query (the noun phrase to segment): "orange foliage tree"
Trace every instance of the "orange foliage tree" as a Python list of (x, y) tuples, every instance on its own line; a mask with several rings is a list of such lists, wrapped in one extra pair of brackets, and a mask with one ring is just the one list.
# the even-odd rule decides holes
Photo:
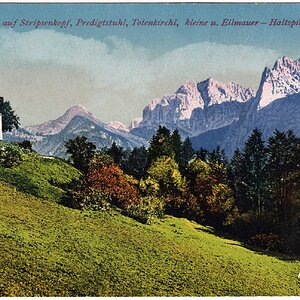
[(89, 187), (99, 191), (106, 197), (108, 201), (117, 206), (121, 208), (125, 209), (132, 205), (135, 205), (138, 201), (138, 197), (137, 182), (134, 178), (130, 176), (125, 174), (118, 166), (113, 163), (107, 165), (103, 165), (99, 168), (91, 168), (87, 176), (87, 180)]

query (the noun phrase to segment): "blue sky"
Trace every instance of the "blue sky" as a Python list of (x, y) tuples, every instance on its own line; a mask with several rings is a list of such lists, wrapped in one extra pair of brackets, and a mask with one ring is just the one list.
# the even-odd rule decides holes
[[(220, 25), (224, 18), (240, 20), (256, 20), (269, 23), (272, 18), (281, 19), (298, 19), (300, 15), (300, 4), (178, 4), (0, 4), (0, 25), (4, 22), (24, 19), (33, 20), (65, 20), (72, 19), (73, 27), (67, 29), (47, 28), (35, 30), (31, 27), (24, 28), (17, 25), (12, 29), (0, 27), (0, 72), (7, 75), (2, 78), (2, 95), (14, 104), (21, 117), (23, 125), (39, 123), (58, 116), (71, 105), (81, 104), (105, 122), (112, 120), (119, 120), (127, 124), (135, 117), (141, 116), (143, 107), (153, 99), (175, 91), (181, 84), (190, 79), (199, 82), (211, 76), (220, 81), (235, 81), (246, 87), (257, 88), (263, 68), (267, 66), (271, 67), (277, 58), (284, 55), (295, 59), (299, 57), (300, 41), (300, 26), (290, 28), (286, 26), (228, 27), (194, 27), (184, 26), (186, 19), (217, 21)], [(99, 19), (127, 19), (129, 24), (133, 18), (152, 20), (156, 19), (178, 19), (179, 27), (108, 27), (102, 28), (73, 26), (79, 18), (86, 20)]]
[[(295, 54), (295, 48), (300, 46), (299, 28), (259, 26), (254, 28), (241, 27), (237, 28), (231, 27), (194, 27), (183, 26), (186, 19), (191, 18), (211, 21), (215, 20), (220, 21), (226, 18), (245, 20), (259, 20), (268, 22), (271, 18), (284, 19), (292, 19), (299, 20), (300, 12), (300, 5), (296, 3), (292, 4), (220, 4), (165, 3), (161, 4), (135, 4), (130, 4), (6, 4), (1, 4), (0, 20), (29, 19), (50, 19), (54, 18), (61, 19), (76, 19), (81, 18), (85, 20), (126, 18), (130, 20), (134, 18), (159, 19), (177, 18), (182, 25), (178, 28), (153, 28), (149, 27), (123, 28), (106, 28), (98, 29), (86, 27), (73, 28), (68, 30), (62, 29), (58, 30), (86, 38), (102, 39), (109, 35), (114, 35), (121, 38), (125, 38), (135, 44), (161, 52), (179, 47), (184, 44), (208, 41), (226, 44), (235, 44), (252, 45), (271, 48)], [(15, 31), (21, 31), (25, 28), (17, 27)]]

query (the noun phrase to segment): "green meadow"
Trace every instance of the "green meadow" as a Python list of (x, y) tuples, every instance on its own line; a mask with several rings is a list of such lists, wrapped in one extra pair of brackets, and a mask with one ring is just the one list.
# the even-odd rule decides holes
[(80, 175), (79, 171), (60, 159), (52, 157), (44, 157), (33, 153), (24, 155), (23, 155), (21, 163), (13, 168), (5, 168), (0, 166), (0, 181), (9, 183), (17, 189), (17, 190), (29, 193), (44, 199), (55, 201), (59, 201), (64, 193), (63, 187), (74, 178), (78, 178)]
[(300, 268), (300, 261), (292, 257), (279, 258), (265, 254), (254, 252), (242, 246), (239, 242), (214, 235), (211, 229), (185, 219), (171, 217), (152, 225), (144, 225), (123, 215), (115, 209), (105, 213), (74, 210), (53, 202), (24, 193), (6, 184), (1, 183), (0, 210), (0, 258), (0, 296), (246, 296), (272, 295), (277, 296), (299, 295), (299, 283), (297, 278)]

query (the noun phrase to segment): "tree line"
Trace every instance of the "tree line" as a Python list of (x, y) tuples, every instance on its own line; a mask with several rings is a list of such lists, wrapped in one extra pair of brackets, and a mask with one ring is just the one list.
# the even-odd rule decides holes
[(298, 251), (300, 232), (300, 141), (292, 131), (283, 132), (277, 131), (264, 143), (260, 130), (254, 129), (242, 149), (237, 149), (230, 161), (226, 157), (224, 151), (218, 148), (210, 152), (204, 149), (194, 150), (189, 138), (182, 140), (178, 130), (171, 132), (165, 126), (160, 126), (150, 142), (148, 149), (141, 147), (130, 150), (113, 143), (111, 147), (96, 150), (96, 146), (84, 137), (77, 137), (65, 143), (67, 151), (74, 166), (83, 172), (80, 184), (74, 182), (67, 195), (67, 204), (77, 208), (107, 209), (111, 204), (120, 208), (126, 214), (148, 224), (166, 213), (185, 217), (230, 233), (257, 246), (285, 251)]

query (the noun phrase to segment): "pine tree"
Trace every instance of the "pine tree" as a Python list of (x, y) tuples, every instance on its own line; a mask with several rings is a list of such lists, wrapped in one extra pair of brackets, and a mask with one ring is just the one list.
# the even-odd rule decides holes
[(0, 113), (2, 116), (2, 131), (4, 132), (13, 130), (15, 127), (16, 129), (18, 128), (20, 124), (19, 122), (19, 118), (15, 113), (15, 112), (12, 108), (9, 101), (5, 101), (2, 96), (1, 98), (0, 96)]
[(134, 176), (135, 178), (140, 179), (146, 174), (147, 168), (148, 153), (145, 147), (142, 147), (138, 148), (134, 148), (131, 152), (128, 159), (125, 164), (125, 169), (128, 174)]
[(182, 166), (184, 167), (188, 165), (188, 163), (192, 158), (195, 153), (194, 148), (193, 150), (192, 144), (188, 136), (184, 141), (182, 145), (181, 154), (182, 160), (181, 158)]
[(279, 221), (284, 227), (288, 226), (294, 200), (292, 196), (299, 177), (295, 174), (298, 174), (300, 170), (300, 141), (291, 130), (283, 132), (276, 130), (273, 135), (268, 139), (268, 169), (270, 177), (270, 192), (274, 210), (278, 213)]
[(211, 152), (208, 152), (207, 155), (207, 160), (215, 174), (219, 179), (220, 182), (225, 182), (227, 179), (227, 175), (228, 161), (226, 157), (225, 152), (222, 148), (222, 151), (219, 146)]
[(164, 156), (174, 157), (174, 152), (170, 130), (168, 129), (164, 126), (159, 126), (159, 127), (156, 133), (152, 138), (148, 149), (148, 165), (150, 165), (153, 161), (159, 157)]
[(235, 195), (236, 203), (241, 212), (246, 212), (250, 210), (251, 208), (251, 202), (247, 201), (246, 194), (246, 183), (245, 185), (246, 171), (245, 162), (243, 158), (243, 156), (240, 150), (236, 149), (230, 163), (228, 172), (229, 176), (230, 186), (231, 186), (233, 190)]
[(107, 149), (107, 154), (111, 156), (113, 159), (115, 163), (119, 165), (121, 162), (124, 152), (122, 147), (117, 145), (115, 142), (113, 142), (110, 148)]
[(217, 146), (217, 148), (213, 150), (213, 151), (209, 153), (208, 151), (207, 156), (207, 160), (212, 163), (217, 163), (222, 164), (226, 166), (228, 163), (228, 161), (226, 157), (225, 152), (224, 150), (219, 147), (221, 146)]
[(244, 150), (242, 155), (243, 157), (243, 162), (245, 169), (246, 175), (244, 179), (246, 190), (246, 199), (251, 202), (252, 210), (256, 211), (260, 214), (263, 210), (265, 205), (265, 199), (267, 192), (267, 180), (266, 165), (267, 161), (266, 148), (262, 139), (262, 135), (260, 131), (256, 128), (249, 137), (245, 144)]
[(203, 161), (207, 162), (208, 160), (209, 151), (208, 150), (201, 147), (200, 149), (195, 152), (197, 153), (195, 153), (197, 158)]
[(178, 130), (176, 128), (171, 136), (171, 141), (174, 154), (174, 158), (178, 165), (181, 166), (182, 164), (182, 144), (181, 137)]
[(66, 142), (65, 145), (68, 154), (70, 154), (72, 163), (73, 163), (74, 167), (85, 173), (88, 171), (90, 161), (91, 161), (94, 155), (96, 147), (94, 143), (90, 142), (88, 142), (86, 137), (84, 136), (77, 136), (73, 139), (71, 139)]

